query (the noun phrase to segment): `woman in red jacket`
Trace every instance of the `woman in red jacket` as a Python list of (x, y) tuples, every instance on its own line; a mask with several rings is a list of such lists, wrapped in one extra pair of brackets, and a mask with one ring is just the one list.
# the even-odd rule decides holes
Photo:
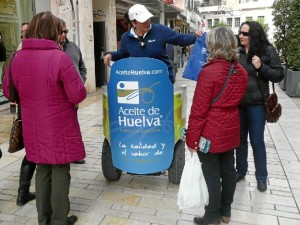
[[(206, 41), (207, 48), (209, 53), (208, 62), (203, 68), (199, 75), (194, 95), (189, 118), (186, 136), (186, 143), (190, 151), (197, 151), (201, 162), (204, 176), (207, 184), (209, 195), (209, 203), (205, 208), (205, 213), (203, 217), (195, 217), (194, 222), (201, 225), (214, 224), (220, 224), (221, 220), (226, 223), (229, 222), (231, 214), (231, 203), (232, 203), (236, 185), (236, 180), (234, 164), (234, 149), (239, 145), (240, 129), (238, 105), (246, 90), (247, 82), (247, 72), (237, 61), (238, 57), (237, 52), (237, 40), (230, 28), (223, 27), (219, 27), (210, 31), (207, 36)], [(201, 136), (211, 141), (208, 154), (199, 151), (199, 140)], [(233, 69), (228, 81), (225, 81), (232, 66)]]

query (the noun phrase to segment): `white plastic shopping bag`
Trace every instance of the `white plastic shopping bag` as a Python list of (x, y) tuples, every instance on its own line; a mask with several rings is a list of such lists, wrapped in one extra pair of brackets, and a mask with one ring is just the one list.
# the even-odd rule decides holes
[(204, 176), (202, 170), (201, 163), (198, 156), (197, 152), (189, 152), (188, 155), (189, 155), (185, 163), (180, 183), (178, 195), (177, 203), (180, 209), (185, 209), (197, 207), (203, 207), (208, 204), (209, 200), (208, 190)]

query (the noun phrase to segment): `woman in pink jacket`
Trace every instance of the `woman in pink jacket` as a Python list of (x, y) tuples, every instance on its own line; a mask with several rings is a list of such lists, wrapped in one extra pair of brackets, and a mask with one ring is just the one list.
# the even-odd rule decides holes
[[(228, 224), (231, 214), (231, 203), (232, 203), (236, 185), (234, 162), (234, 148), (239, 146), (240, 129), (239, 118), (238, 105), (246, 90), (247, 82), (247, 72), (237, 61), (237, 40), (230, 28), (223, 27), (219, 27), (210, 31), (206, 38), (206, 43), (209, 54), (208, 62), (203, 68), (199, 75), (194, 95), (189, 118), (186, 136), (186, 143), (190, 151), (197, 151), (200, 159), (209, 194), (209, 203), (205, 208), (205, 212), (204, 217), (195, 217), (194, 222), (201, 225), (214, 224), (220, 224), (221, 220)], [(208, 153), (199, 152), (199, 140), (201, 136), (211, 141)], [(232, 72), (227, 83), (225, 81), (232, 66), (233, 68)]]
[[(36, 203), (38, 214), (38, 220), (39, 224), (50, 224), (52, 225), (73, 224), (78, 220), (76, 216), (67, 217), (70, 210), (70, 203), (68, 198), (70, 183), (70, 163), (85, 158), (85, 151), (77, 115), (77, 111), (75, 106), (86, 98), (87, 92), (80, 77), (68, 55), (59, 48), (58, 43), (58, 36), (63, 32), (58, 19), (49, 12), (42, 12), (33, 17), (26, 33), (26, 37), (23, 41), (21, 50), (17, 52), (12, 64), (12, 75), (14, 84), (19, 95), (19, 103), (21, 107), (24, 143), (27, 159), (37, 164), (36, 175)], [(4, 95), (9, 98), (9, 65), (5, 73), (4, 86)]]

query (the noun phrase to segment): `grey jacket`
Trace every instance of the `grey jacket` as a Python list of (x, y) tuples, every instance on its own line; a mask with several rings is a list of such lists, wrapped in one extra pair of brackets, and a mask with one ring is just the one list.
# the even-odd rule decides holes
[(67, 39), (66, 38), (66, 42), (63, 45), (63, 51), (65, 51), (69, 56), (74, 64), (77, 71), (80, 75), (82, 79), (83, 82), (87, 81), (86, 80), (87, 68), (86, 70), (85, 64), (82, 58), (82, 54), (79, 48), (75, 43), (71, 42)]

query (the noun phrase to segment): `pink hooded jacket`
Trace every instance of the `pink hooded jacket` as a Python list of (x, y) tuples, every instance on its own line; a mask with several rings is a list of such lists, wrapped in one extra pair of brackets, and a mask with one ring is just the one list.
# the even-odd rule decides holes
[[(23, 40), (22, 49), (18, 51), (12, 64), (12, 73), (14, 84), (19, 94), (22, 118), (23, 134), (26, 155), (28, 160), (39, 164), (65, 164), (85, 158), (85, 151), (75, 106), (86, 98), (87, 92), (80, 77), (68, 55), (60, 49), (58, 45), (54, 41), (43, 39), (27, 39)], [(4, 95), (9, 99), (9, 63), (6, 69), (3, 85)]]

